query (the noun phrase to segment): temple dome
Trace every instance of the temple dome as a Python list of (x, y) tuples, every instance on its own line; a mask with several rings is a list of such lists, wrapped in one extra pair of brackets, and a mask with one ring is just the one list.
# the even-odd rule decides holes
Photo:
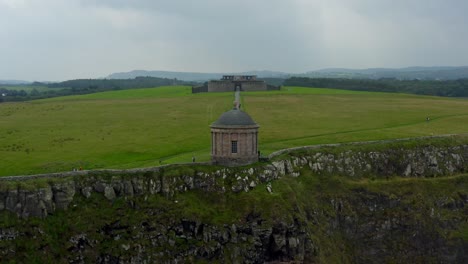
[(233, 109), (231, 110), (226, 112), (221, 115), (219, 119), (212, 124), (211, 127), (224, 127), (247, 126), (252, 127), (250, 126), (258, 127), (258, 124), (245, 112), (241, 110), (237, 109)]

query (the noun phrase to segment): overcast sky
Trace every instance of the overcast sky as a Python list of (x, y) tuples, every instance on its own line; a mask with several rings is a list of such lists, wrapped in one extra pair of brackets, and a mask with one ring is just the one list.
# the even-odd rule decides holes
[(253, 70), (274, 70), (288, 72), (301, 72), (332, 67), (363, 68), (380, 67), (433, 66), (455, 66), (468, 65), (468, 1), (464, 0), (0, 0), (0, 79), (39, 80), (55, 81), (68, 79), (104, 77), (111, 73), (138, 69), (201, 72), (231, 72)]

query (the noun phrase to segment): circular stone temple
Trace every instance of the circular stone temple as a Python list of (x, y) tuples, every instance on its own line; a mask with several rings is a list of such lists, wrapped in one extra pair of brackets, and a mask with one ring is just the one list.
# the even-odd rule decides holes
[(212, 139), (211, 159), (213, 164), (228, 166), (234, 166), (245, 165), (257, 162), (258, 160), (258, 131), (259, 125), (246, 113), (239, 109), (235, 108), (222, 114), (218, 120), (211, 125), (211, 141)]

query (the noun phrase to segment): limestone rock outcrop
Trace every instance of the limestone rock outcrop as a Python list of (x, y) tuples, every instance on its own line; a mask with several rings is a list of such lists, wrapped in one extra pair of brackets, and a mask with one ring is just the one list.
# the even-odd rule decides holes
[[(350, 187), (340, 186), (340, 182), (326, 182), (327, 178), (358, 179), (380, 179), (381, 183), (393, 178), (447, 177), (468, 172), (468, 145), (450, 146), (429, 146), (420, 147), (350, 148), (340, 151), (318, 149), (294, 152), (272, 158), (271, 162), (240, 168), (224, 168), (205, 166), (177, 165), (145, 169), (96, 171), (25, 177), (0, 180), (0, 214), (13, 214), (20, 225), (10, 225), (0, 222), (0, 260), (17, 260), (21, 253), (15, 252), (17, 240), (30, 239), (36, 241), (52, 237), (37, 221), (56, 221), (55, 214), (59, 211), (61, 215), (80, 210), (80, 206), (88, 202), (100, 209), (120, 202), (132, 213), (116, 211), (114, 217), (92, 230), (70, 228), (63, 244), (64, 259), (54, 259), (59, 262), (80, 263), (94, 262), (101, 263), (193, 263), (197, 261), (231, 263), (266, 263), (270, 262), (317, 263), (326, 260), (357, 263), (400, 262), (468, 263), (468, 243), (465, 237), (468, 209), (468, 195), (465, 180), (452, 179), (457, 185), (454, 193), (440, 193), (433, 197), (423, 197), (407, 192), (407, 197), (361, 187), (359, 181)], [(176, 209), (179, 197), (190, 192), (214, 194), (219, 199), (241, 197), (238, 202), (241, 209), (244, 201), (252, 202), (242, 218), (231, 219), (229, 212), (223, 215), (228, 220), (223, 223), (179, 216)], [(302, 181), (306, 177), (313, 177), (324, 182), (318, 184), (316, 201), (310, 202), (308, 197), (284, 197), (275, 183), (277, 179)], [(271, 219), (257, 212), (255, 201), (267, 197), (286, 202), (288, 215), (280, 219)], [(152, 198), (164, 202), (165, 207), (153, 208), (147, 206)], [(242, 195), (257, 194), (262, 191), (266, 195), (248, 199)], [(346, 193), (337, 192), (334, 188), (346, 188)], [(42, 247), (47, 248), (48, 244), (40, 242), (37, 251)], [(276, 206), (265, 210), (280, 210)], [(85, 223), (94, 219), (84, 219)], [(102, 217), (108, 216), (97, 212)]]

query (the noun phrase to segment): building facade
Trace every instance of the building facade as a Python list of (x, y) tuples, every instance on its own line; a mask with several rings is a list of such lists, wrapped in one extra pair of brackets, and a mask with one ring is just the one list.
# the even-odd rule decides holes
[(237, 108), (231, 110), (222, 114), (218, 120), (211, 125), (211, 160), (213, 164), (227, 166), (239, 166), (254, 163), (258, 161), (258, 130), (259, 126), (247, 113)]
[(219, 80), (213, 80), (208, 82), (208, 86), (207, 91), (210, 92), (224, 92), (235, 91), (237, 87), (238, 91), (268, 91), (268, 86), (264, 81), (258, 80), (256, 75), (225, 75)]

